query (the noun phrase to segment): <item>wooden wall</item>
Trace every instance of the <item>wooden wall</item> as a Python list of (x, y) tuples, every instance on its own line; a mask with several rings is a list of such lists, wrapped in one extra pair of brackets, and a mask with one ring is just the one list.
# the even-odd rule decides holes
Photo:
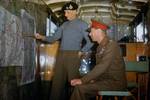
[(41, 79), (44, 80), (50, 81), (53, 75), (53, 69), (55, 65), (57, 53), (59, 48), (59, 43), (57, 40), (55, 43), (51, 44), (41, 44), (40, 47), (40, 52), (39, 50), (40, 55), (39, 58), (40, 56), (39, 63), (40, 61), (41, 73), (40, 71), (41, 75)]

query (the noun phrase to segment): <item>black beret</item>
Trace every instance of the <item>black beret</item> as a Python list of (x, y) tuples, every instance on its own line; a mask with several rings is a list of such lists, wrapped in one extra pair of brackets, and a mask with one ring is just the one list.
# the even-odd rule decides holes
[(62, 10), (74, 10), (78, 9), (78, 5), (74, 2), (70, 2), (66, 3), (63, 7)]

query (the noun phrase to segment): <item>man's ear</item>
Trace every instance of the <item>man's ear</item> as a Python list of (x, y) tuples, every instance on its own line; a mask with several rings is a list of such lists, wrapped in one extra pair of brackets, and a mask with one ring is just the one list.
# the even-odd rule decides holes
[(79, 9), (76, 9), (76, 14), (79, 14)]

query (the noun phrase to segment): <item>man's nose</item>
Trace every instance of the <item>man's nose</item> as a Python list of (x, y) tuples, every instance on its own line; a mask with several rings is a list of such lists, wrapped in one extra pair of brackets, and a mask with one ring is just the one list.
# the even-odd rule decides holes
[(91, 36), (91, 32), (90, 31), (89, 36)]

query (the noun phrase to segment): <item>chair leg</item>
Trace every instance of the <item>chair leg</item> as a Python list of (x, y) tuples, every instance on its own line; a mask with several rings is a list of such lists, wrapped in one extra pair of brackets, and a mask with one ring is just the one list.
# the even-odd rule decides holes
[(124, 97), (120, 96), (118, 96), (117, 99), (119, 100), (123, 100)]
[(96, 100), (99, 100), (100, 97), (97, 95), (96, 98)]
[(103, 95), (102, 100), (115, 100), (115, 97), (113, 96), (104, 96)]
[(123, 97), (123, 99), (121, 100), (137, 100), (136, 97), (132, 96), (126, 96), (128, 97)]
[(118, 97), (114, 96), (116, 97), (110, 96), (96, 96), (96, 100), (138, 100), (133, 96), (126, 97), (116, 96)]
[(96, 98), (96, 100), (102, 100), (102, 96), (97, 95)]

